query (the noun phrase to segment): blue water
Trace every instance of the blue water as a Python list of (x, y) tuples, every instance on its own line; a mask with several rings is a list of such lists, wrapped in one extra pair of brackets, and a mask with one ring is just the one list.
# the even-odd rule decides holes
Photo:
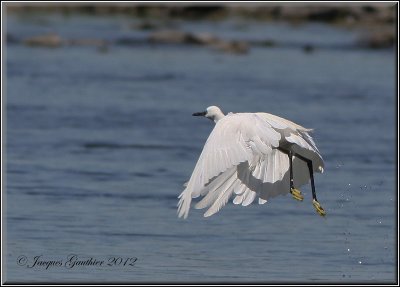
[[(210, 31), (223, 38), (254, 39), (273, 39), (285, 45), (270, 48), (252, 47), (247, 55), (233, 55), (198, 46), (128, 45), (111, 44), (106, 52), (93, 47), (67, 46), (53, 49), (9, 43), (6, 48), (6, 91), (5, 186), (3, 197), (6, 201), (5, 221), (6, 225), (6, 282), (276, 282), (393, 282), (396, 275), (395, 188), (395, 58), (392, 50), (329, 49), (325, 46), (351, 45), (358, 39), (357, 31), (340, 29), (318, 24), (293, 26), (283, 23), (245, 23), (245, 28), (237, 29), (233, 22), (177, 22), (180, 28), (189, 31)], [(310, 186), (302, 187), (306, 200), (298, 203), (289, 196), (278, 197), (261, 206), (241, 207), (230, 203), (212, 218), (202, 218), (204, 210), (191, 210), (187, 221), (176, 217), (177, 198), (189, 177), (213, 124), (209, 121), (190, 116), (210, 105), (218, 105), (226, 112), (251, 112), (264, 111), (285, 117), (315, 130), (313, 136), (325, 160), (325, 173), (316, 175), (317, 196), (327, 213), (326, 219), (317, 215), (311, 203)], [(103, 17), (41, 15), (10, 15), (7, 20), (7, 32), (18, 39), (55, 31), (65, 38), (104, 38), (112, 42), (121, 37), (143, 38), (150, 32), (131, 29), (137, 20), (124, 17)], [(113, 265), (64, 267), (70, 253), (82, 259), (92, 258)], [(34, 257), (39, 255), (42, 261), (60, 261), (64, 266), (33, 266)], [(317, 49), (311, 54), (290, 43), (317, 45)], [(135, 257), (133, 266), (112, 261), (114, 256), (128, 262)]]

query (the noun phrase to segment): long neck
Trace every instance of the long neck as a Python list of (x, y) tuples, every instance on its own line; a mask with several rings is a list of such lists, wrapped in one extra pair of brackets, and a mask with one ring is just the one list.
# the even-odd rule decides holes
[(222, 112), (223, 111), (218, 111), (214, 117), (213, 119), (215, 123), (216, 123), (225, 116)]

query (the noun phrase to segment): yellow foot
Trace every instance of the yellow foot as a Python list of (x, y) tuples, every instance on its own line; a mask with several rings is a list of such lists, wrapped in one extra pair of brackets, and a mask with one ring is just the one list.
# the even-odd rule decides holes
[(303, 201), (304, 198), (300, 191), (294, 188), (293, 189), (292, 187), (290, 191), (294, 199), (301, 201)]
[(321, 206), (319, 202), (314, 199), (313, 200), (313, 204), (315, 208), (319, 215), (324, 216), (326, 215), (326, 213), (322, 207)]

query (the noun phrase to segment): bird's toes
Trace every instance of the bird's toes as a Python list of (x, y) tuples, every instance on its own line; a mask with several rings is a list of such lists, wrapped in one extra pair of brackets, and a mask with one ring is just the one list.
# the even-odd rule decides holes
[(325, 211), (317, 200), (313, 199), (313, 204), (316, 210), (319, 215), (324, 216), (326, 215), (326, 212)]
[(290, 191), (294, 199), (301, 201), (303, 201), (304, 198), (303, 195), (302, 195), (300, 190), (293, 188), (292, 187)]

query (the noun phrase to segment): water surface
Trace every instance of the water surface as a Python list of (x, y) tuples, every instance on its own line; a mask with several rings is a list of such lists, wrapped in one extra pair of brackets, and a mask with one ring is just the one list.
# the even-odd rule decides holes
[[(9, 282), (169, 282), (181, 281), (204, 282), (394, 282), (396, 268), (395, 247), (395, 60), (393, 51), (325, 48), (355, 44), (357, 32), (315, 24), (294, 27), (283, 23), (249, 23), (240, 29), (229, 21), (178, 23), (188, 31), (212, 31), (221, 37), (249, 40), (274, 39), (287, 47), (252, 47), (249, 54), (238, 56), (194, 46), (111, 45), (105, 53), (93, 47), (65, 46), (58, 48), (34, 48), (11, 43), (7, 46), (6, 143), (6, 191), (7, 256), (6, 277)], [(316, 175), (317, 195), (328, 214), (326, 218), (319, 217), (312, 208), (310, 186), (302, 187), (306, 200), (299, 203), (288, 196), (277, 198), (262, 206), (240, 207), (230, 203), (214, 216), (204, 219), (201, 210), (191, 210), (187, 221), (176, 217), (177, 198), (190, 175), (212, 126), (211, 122), (190, 116), (210, 105), (218, 105), (226, 112), (270, 112), (315, 129), (313, 136), (325, 160), (325, 173)], [(17, 15), (7, 18), (7, 32), (19, 39), (55, 31), (65, 38), (104, 38), (112, 41), (121, 37), (145, 38), (148, 32), (131, 29), (135, 21), (124, 17), (99, 18), (78, 16), (66, 17), (43, 15), (22, 18)], [(41, 255), (43, 260), (66, 260), (69, 254), (102, 260), (112, 257), (137, 258), (134, 266), (91, 266), (71, 268), (18, 266), (18, 259), (24, 254), (31, 264), (34, 257)], [(306, 54), (299, 46), (309, 43), (324, 46)]]

